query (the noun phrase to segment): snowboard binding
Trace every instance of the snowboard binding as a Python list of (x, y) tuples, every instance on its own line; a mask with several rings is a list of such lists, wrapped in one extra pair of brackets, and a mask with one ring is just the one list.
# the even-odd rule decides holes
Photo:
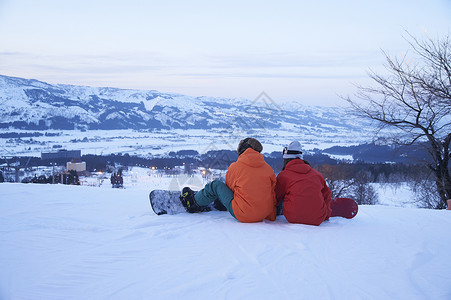
[(182, 191), (182, 193), (180, 197), (180, 200), (182, 204), (185, 208), (187, 212), (191, 213), (195, 213), (209, 211), (211, 210), (207, 207), (202, 207), (197, 204), (194, 197), (195, 193), (195, 192), (188, 187), (184, 187)]

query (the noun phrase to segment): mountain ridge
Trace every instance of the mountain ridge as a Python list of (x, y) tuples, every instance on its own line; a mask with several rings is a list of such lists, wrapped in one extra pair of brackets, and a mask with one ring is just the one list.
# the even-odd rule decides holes
[(173, 93), (165, 93), (154, 90), (123, 89), (111, 87), (96, 87), (59, 84), (51, 84), (38, 80), (0, 75), (0, 128), (35, 130), (60, 129), (64, 130), (129, 129), (141, 130), (146, 129), (224, 129), (237, 128), (248, 131), (262, 128), (284, 130), (347, 130), (360, 131), (358, 124), (355, 120), (342, 117), (347, 113), (341, 108), (303, 106), (300, 102), (289, 104), (276, 104), (265, 92), (252, 101), (244, 99), (232, 99), (216, 97), (196, 97)]

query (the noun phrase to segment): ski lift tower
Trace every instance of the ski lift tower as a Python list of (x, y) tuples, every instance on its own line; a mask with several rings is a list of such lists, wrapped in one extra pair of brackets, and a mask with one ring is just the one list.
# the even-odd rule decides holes
[(13, 169), (15, 170), (15, 182), (19, 182), (20, 180), (19, 175), (20, 169), (26, 169), (31, 159), (31, 157), (29, 157), (27, 163), (23, 166), (21, 166), (21, 164), (19, 160), (18, 160), (15, 162), (10, 162), (15, 158), (11, 156), (4, 156), (3, 155), (2, 160), (4, 160), (6, 164), (6, 166), (2, 168), (4, 169), (6, 168), (10, 170)]

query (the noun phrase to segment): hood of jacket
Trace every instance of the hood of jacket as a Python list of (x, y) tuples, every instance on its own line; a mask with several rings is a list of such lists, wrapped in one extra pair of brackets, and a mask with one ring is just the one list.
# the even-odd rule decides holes
[(264, 157), (262, 154), (256, 151), (251, 148), (248, 148), (239, 156), (237, 162), (242, 163), (251, 167), (255, 167), (256, 168), (261, 167), (264, 163), (265, 165)]
[(305, 163), (303, 160), (299, 159), (295, 159), (291, 161), (286, 165), (285, 170), (286, 170), (302, 174), (306, 174), (307, 173), (311, 170), (311, 166)]

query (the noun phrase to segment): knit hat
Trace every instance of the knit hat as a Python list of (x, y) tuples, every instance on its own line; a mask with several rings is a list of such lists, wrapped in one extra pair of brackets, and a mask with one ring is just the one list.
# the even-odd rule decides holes
[(301, 149), (301, 144), (297, 141), (292, 141), (288, 146), (283, 149), (283, 158), (285, 159), (289, 159), (298, 158), (303, 159), (303, 155)]
[(251, 148), (256, 151), (259, 152), (260, 152), (263, 150), (263, 146), (262, 145), (257, 139), (251, 138), (248, 138), (241, 140), (238, 146), (237, 151), (240, 156), (246, 149)]

